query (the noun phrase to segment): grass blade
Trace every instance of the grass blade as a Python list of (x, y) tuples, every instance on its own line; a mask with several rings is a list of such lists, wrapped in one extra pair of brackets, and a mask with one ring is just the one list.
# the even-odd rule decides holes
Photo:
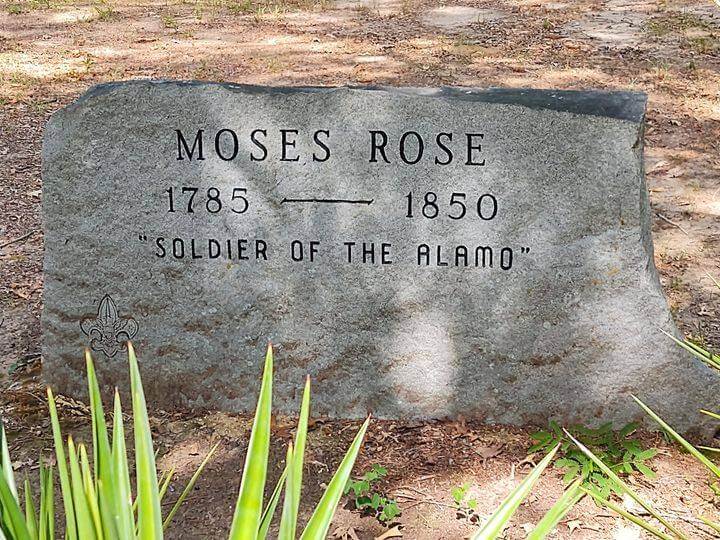
[(673, 538), (662, 532), (644, 520), (631, 514), (608, 499), (602, 498), (590, 490), (583, 488), (581, 488), (584, 493), (592, 497), (600, 504), (610, 509), (626, 519), (637, 525), (656, 537), (662, 540), (673, 540)]
[(540, 540), (546, 537), (558, 524), (566, 515), (586, 494), (579, 488), (585, 479), (581, 476), (567, 488), (563, 494), (538, 523), (535, 528), (531, 531), (526, 540)]
[(181, 494), (180, 495), (163, 523), (163, 529), (167, 528), (178, 510), (194, 487), (203, 470), (217, 449), (220, 443), (216, 443), (210, 450), (193, 475)]
[(266, 478), (269, 449), (272, 395), (273, 357), (272, 345), (268, 345), (265, 362), (261, 387), (246, 456), (239, 495), (237, 500), (229, 540), (256, 540), (263, 508), (263, 495)]
[(683, 540), (688, 540), (685, 535), (665, 519), (648, 503), (642, 498), (620, 478), (603, 462), (581, 443), (576, 439), (565, 429), (566, 434), (580, 450), (594, 462), (600, 469), (605, 474), (619, 486), (625, 492), (669, 530), (673, 532), (678, 537)]
[(713, 463), (689, 442), (676, 432), (653, 411), (638, 398), (633, 395), (633, 398), (648, 415), (652, 418), (672, 437), (679, 443), (694, 457), (704, 465), (718, 478), (720, 478), (720, 468)]
[(159, 498), (162, 503), (162, 499), (163, 500), (175, 472), (174, 468), (171, 468), (167, 474), (162, 474), (159, 481)]
[(257, 536), (257, 540), (265, 540), (271, 523), (285, 483), (288, 471), (287, 462), (285, 468), (274, 489), (269, 502), (263, 514)]
[(512, 516), (524, 499), (527, 497), (544, 470), (551, 462), (561, 445), (556, 445), (535, 467), (527, 476), (508, 496), (495, 511), (488, 521), (472, 538), (474, 540), (493, 540), (499, 536), (507, 525)]
[(353, 466), (361, 448), (370, 420), (369, 416), (361, 427), (312, 515), (302, 535), (300, 540), (325, 540), (336, 509), (352, 471)]
[(297, 522), (297, 507), (295, 499), (296, 490), (294, 484), (295, 481), (293, 445), (290, 443), (287, 451), (286, 462), (288, 469), (284, 501), (279, 531), (278, 540), (295, 540), (295, 530)]
[(128, 343), (128, 355), (130, 366), (130, 374), (134, 429), (136, 464), (137, 498), (138, 505), (137, 514), (137, 521), (138, 539), (143, 540), (161, 540), (163, 536), (160, 500), (155, 459), (147, 409), (136, 356), (132, 344)]
[(719, 281), (713, 276), (708, 272), (706, 270), (706, 275), (708, 276), (718, 289), (720, 289), (720, 281)]
[(64, 449), (56, 405), (52, 391), (48, 388), (47, 392), (48, 398), (48, 404), (51, 421), (58, 473), (60, 480), (62, 497), (65, 515), (66, 537), (67, 540), (79, 540), (74, 505), (72, 490)]

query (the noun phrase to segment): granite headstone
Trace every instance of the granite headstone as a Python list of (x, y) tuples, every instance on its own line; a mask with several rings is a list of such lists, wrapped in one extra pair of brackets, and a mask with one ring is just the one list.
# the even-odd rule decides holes
[(276, 345), (275, 407), (295, 411), (305, 373), (314, 379), (314, 413), (358, 418), (370, 411), (382, 417), (433, 418), (457, 415), (504, 423), (611, 420), (622, 421), (642, 416), (628, 394), (638, 393), (683, 431), (698, 425), (696, 410), (717, 396), (717, 378), (702, 364), (686, 355), (659, 331), (677, 333), (655, 269), (643, 161), (644, 94), (498, 89), (278, 88), (194, 82), (136, 81), (98, 85), (54, 116), (47, 127), (43, 153), (43, 203), (46, 251), (43, 326), (44, 375), (60, 392), (84, 395), (82, 348), (92, 348), (104, 385), (125, 384), (125, 341), (132, 339), (139, 353), (147, 395), (153, 406), (252, 410), (256, 398), (262, 355), (268, 339)]

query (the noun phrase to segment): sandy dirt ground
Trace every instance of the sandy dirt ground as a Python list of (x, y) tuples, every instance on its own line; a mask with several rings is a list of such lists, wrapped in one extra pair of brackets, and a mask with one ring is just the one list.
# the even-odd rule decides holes
[[(708, 275), (720, 276), (720, 8), (712, 1), (577, 0), (562, 2), (531, 0), (464, 0), (441, 2), (418, 0), (265, 0), (98, 0), (83, 3), (63, 0), (2, 0), (0, 6), (0, 410), (6, 423), (18, 472), (36, 472), (39, 451), (51, 449), (41, 376), (39, 315), (42, 305), (41, 145), (43, 126), (50, 115), (95, 83), (142, 78), (201, 79), (272, 85), (383, 85), (627, 89), (647, 92), (646, 169), (652, 209), (656, 264), (678, 324), (687, 335), (711, 348), (720, 346), (720, 296)], [(527, 470), (526, 455), (532, 429), (488, 428), (456, 420), (430, 423), (374, 422), (357, 468), (359, 472), (378, 462), (390, 470), (380, 489), (402, 502), (402, 536), (413, 539), (456, 539), (471, 534), (476, 525), (456, 516), (449, 490), (467, 481), (479, 504), (478, 514), (486, 516)], [(222, 414), (166, 414), (158, 411), (152, 423), (164, 470), (174, 466), (179, 474), (170, 491), (175, 496), (212, 443), (221, 441), (221, 450), (169, 531), (170, 538), (221, 538), (228, 529), (250, 425), (247, 417)], [(652, 464), (659, 473), (657, 480), (631, 479), (693, 538), (711, 538), (696, 515), (717, 513), (704, 471), (655, 434), (646, 437), (662, 451)], [(311, 432), (304, 509), (318, 499), (357, 424), (317, 420)], [(639, 538), (639, 532), (585, 500), (561, 524), (555, 538)], [(561, 492), (560, 472), (547, 473), (532, 498), (520, 508), (506, 537), (521, 538)], [(338, 511), (332, 535), (337, 538), (374, 538), (391, 529), (344, 507)], [(79, 438), (87, 437), (87, 410), (80, 404), (67, 401), (61, 407), (65, 427)], [(276, 418), (272, 476), (278, 476), (283, 448), (292, 435), (292, 420)]]

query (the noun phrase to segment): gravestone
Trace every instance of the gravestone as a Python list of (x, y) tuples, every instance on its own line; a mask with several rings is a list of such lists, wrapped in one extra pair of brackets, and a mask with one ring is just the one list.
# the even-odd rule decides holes
[(125, 384), (125, 340), (135, 342), (151, 406), (246, 411), (254, 408), (264, 347), (269, 339), (276, 345), (275, 406), (280, 410), (295, 411), (305, 373), (314, 379), (314, 412), (338, 417), (360, 417), (370, 411), (381, 417), (436, 418), (456, 415), (503, 423), (562, 421), (626, 420), (642, 416), (628, 394), (637, 393), (683, 430), (699, 426), (696, 410), (716, 397), (717, 381), (706, 367), (681, 352), (660, 330), (676, 333), (655, 269), (643, 165), (644, 95), (631, 93), (512, 90), (323, 88), (273, 88), (203, 83), (139, 81), (99, 85), (51, 118), (44, 142), (45, 293), (43, 318), (45, 378), (62, 393), (84, 395), (82, 348), (92, 348), (104, 385)]

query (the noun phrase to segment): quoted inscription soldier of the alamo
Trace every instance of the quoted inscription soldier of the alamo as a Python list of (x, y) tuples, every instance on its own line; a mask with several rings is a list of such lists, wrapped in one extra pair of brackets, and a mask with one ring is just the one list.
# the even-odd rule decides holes
[[(52, 117), (44, 144), (44, 213), (46, 236), (44, 338), (45, 374), (66, 393), (81, 393), (81, 347), (93, 347), (107, 385), (121, 377), (122, 347), (133, 338), (144, 359), (144, 380), (157, 405), (251, 409), (265, 340), (277, 345), (276, 400), (281, 408), (293, 409), (298, 381), (309, 372), (316, 382), (316, 412), (350, 418), (372, 411), (381, 416), (436, 417), (458, 414), (506, 423), (597, 417), (620, 420), (636, 415), (627, 393), (643, 390), (676, 425), (688, 428), (693, 420), (682, 415), (709, 399), (717, 382), (706, 368), (681, 354), (658, 330), (675, 331), (654, 267), (642, 154), (645, 96), (629, 93), (440, 89), (266, 88), (203, 83), (135, 82), (100, 85)], [(693, 390), (673, 388), (678, 378), (688, 382)]]

